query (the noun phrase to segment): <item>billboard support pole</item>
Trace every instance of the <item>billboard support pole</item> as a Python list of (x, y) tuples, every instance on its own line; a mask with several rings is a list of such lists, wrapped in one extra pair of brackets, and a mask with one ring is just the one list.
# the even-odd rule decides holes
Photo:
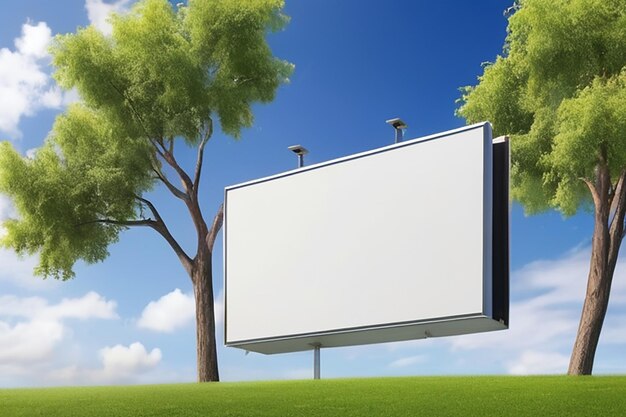
[(408, 127), (406, 123), (399, 118), (395, 118), (387, 120), (386, 119), (386, 123), (391, 125), (394, 128), (395, 132), (395, 144), (399, 143), (403, 141), (403, 129), (405, 129)]
[(304, 165), (304, 155), (308, 154), (308, 150), (302, 146), (300, 145), (292, 145), (294, 146), (289, 146), (288, 149), (297, 155), (298, 159), (298, 168), (302, 168)]
[(314, 379), (319, 381), (320, 377), (320, 356), (321, 344), (319, 343), (315, 343), (311, 345), (314, 347)]

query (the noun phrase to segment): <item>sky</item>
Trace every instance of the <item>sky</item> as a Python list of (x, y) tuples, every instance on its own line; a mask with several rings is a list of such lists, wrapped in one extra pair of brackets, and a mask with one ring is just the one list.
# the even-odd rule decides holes
[[(267, 35), (273, 54), (296, 65), (290, 84), (281, 86), (273, 103), (254, 106), (255, 124), (236, 141), (217, 130), (206, 149), (201, 192), (205, 217), (212, 218), (223, 197), (223, 187), (296, 168), (296, 159), (286, 148), (299, 143), (311, 150), (305, 163), (316, 163), (392, 144), (394, 131), (384, 121), (399, 116), (408, 124), (406, 139), (462, 127), (465, 122), (454, 115), (460, 86), (475, 84), (484, 62), (492, 61), (502, 49), (508, 23), (503, 13), (512, 3), (504, 0), (462, 1), (432, 1), (286, 0), (285, 12), (292, 18), (285, 30)], [(191, 282), (167, 244), (152, 230), (132, 229), (123, 233), (104, 262), (92, 265), (76, 264), (76, 278), (67, 282), (44, 280), (31, 274), (37, 258), (19, 258), (10, 250), (0, 250), (0, 387), (188, 382), (196, 381), (194, 310)], [(551, 374), (566, 372), (584, 297), (593, 221), (587, 212), (566, 219), (556, 212), (527, 217), (517, 203), (511, 205), (511, 303), (509, 331), (322, 350), (322, 378), (420, 375)], [(26, 157), (44, 142), (56, 115), (79, 98), (75, 91), (62, 91), (53, 82), (47, 46), (52, 36), (91, 24), (108, 34), (107, 16), (110, 11), (125, 12), (133, 1), (74, 0), (48, 1), (23, 0), (4, 3), (0, 21), (0, 140), (10, 140)], [(222, 251), (221, 233), (214, 252), (214, 279), (218, 326), (217, 334), (220, 374), (223, 381), (294, 379), (312, 378), (312, 352), (263, 355), (223, 346)], [(609, 308), (593, 368), (596, 374), (626, 373), (626, 267), (623, 255), (617, 266)], [(193, 248), (194, 232), (184, 208), (160, 188), (149, 195), (184, 248)], [(16, 216), (9, 200), (0, 195), (0, 220)], [(177, 148), (181, 162), (193, 167), (195, 150)]]

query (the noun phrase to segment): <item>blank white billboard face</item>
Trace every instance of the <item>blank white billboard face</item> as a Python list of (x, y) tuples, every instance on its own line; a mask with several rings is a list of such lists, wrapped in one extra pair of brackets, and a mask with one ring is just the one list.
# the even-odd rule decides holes
[(329, 347), (465, 333), (507, 328), (492, 317), (492, 141), (490, 125), (482, 124), (406, 142), (227, 188), (225, 218), (225, 340), (227, 345), (265, 353), (274, 353), (310, 349), (313, 342)]

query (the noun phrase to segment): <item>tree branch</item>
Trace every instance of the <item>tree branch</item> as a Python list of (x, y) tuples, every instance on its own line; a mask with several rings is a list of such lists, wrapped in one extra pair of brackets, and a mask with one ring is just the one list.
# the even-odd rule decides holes
[(209, 250), (212, 254), (214, 244), (217, 237), (217, 235), (222, 227), (224, 218), (224, 204), (222, 203), (219, 208), (215, 216), (210, 230), (206, 238), (206, 242)]
[(211, 118), (209, 118), (208, 121), (205, 134), (200, 143), (198, 147), (197, 159), (196, 164), (195, 173), (193, 183), (193, 190), (194, 196), (198, 196), (199, 185), (201, 173), (203, 162), (203, 154), (205, 146), (208, 141), (211, 137), (213, 132), (213, 122)]
[(600, 203), (600, 197), (597, 189), (595, 184), (593, 182), (586, 178), (580, 177), (582, 178), (578, 178), (583, 181), (588, 187), (591, 193), (594, 203), (596, 207), (599, 207)]
[[(617, 213), (617, 209), (619, 205), (624, 203), (620, 203), (620, 197), (624, 191), (624, 185), (626, 174), (626, 170), (623, 170), (618, 179), (616, 185), (613, 190), (609, 198), (610, 210), (613, 213)], [(613, 218), (615, 220), (615, 214)]]
[(152, 138), (149, 138), (149, 140), (158, 155), (165, 159), (165, 153), (166, 151), (162, 144), (158, 141)]
[(126, 221), (110, 219), (98, 219), (84, 222), (82, 222), (74, 225), (78, 227), (91, 224), (106, 224), (122, 226), (130, 227), (137, 226), (150, 226), (150, 228), (155, 221), (151, 219), (133, 220), (126, 220)]
[(179, 189), (170, 182), (165, 175), (158, 167), (152, 165), (152, 168), (155, 173), (160, 181), (165, 184), (169, 191), (176, 197), (184, 201), (188, 201), (189, 197), (186, 193)]
[(191, 277), (192, 261), (191, 259), (182, 248), (170, 232), (158, 211), (152, 202), (135, 194), (135, 199), (146, 205), (150, 210), (155, 218), (155, 220), (151, 220), (149, 226), (159, 233), (168, 243), (178, 257), (181, 263)]
[(155, 219), (156, 222), (162, 222), (162, 219), (158, 211), (152, 202), (138, 195), (134, 195), (134, 198), (143, 204), (145, 204), (150, 210)]
[[(158, 155), (174, 169), (180, 177), (183, 187), (183, 192), (172, 185), (171, 192), (175, 193), (179, 193), (180, 197), (185, 196), (185, 198), (181, 198), (185, 203), (190, 214), (198, 235), (198, 242), (204, 243), (207, 233), (207, 227), (204, 221), (198, 201), (196, 192), (194, 192), (194, 186), (192, 181), (188, 174), (179, 166), (173, 154), (165, 146), (162, 140), (152, 139), (150, 141)], [(161, 170), (155, 169), (157, 175)], [(162, 180), (166, 179), (161, 172)], [(163, 183), (167, 185), (168, 181)]]
[(611, 255), (617, 256), (617, 251), (613, 254), (615, 245), (618, 250), (624, 235), (624, 220), (626, 216), (626, 188), (624, 184), (626, 181), (626, 170), (623, 170), (620, 175), (617, 184), (616, 184), (612, 207), (614, 211), (613, 218), (611, 219), (609, 232), (611, 240), (610, 255), (609, 253), (610, 259), (612, 259)]
[(610, 223), (609, 232), (609, 245), (607, 258), (608, 264), (608, 276), (611, 281), (615, 269), (620, 248), (625, 233), (624, 222), (626, 211), (626, 188), (624, 184), (626, 181), (626, 170), (623, 170), (620, 175), (615, 188), (615, 192), (613, 196), (613, 201), (614, 213)]
[[(183, 170), (177, 162), (174, 156), (173, 152), (166, 148), (162, 141), (151, 139), (150, 138), (150, 142), (153, 146), (158, 155), (166, 162), (176, 171), (180, 178), (186, 193), (190, 195), (193, 189), (193, 184), (190, 178), (187, 173)], [(169, 148), (173, 150), (173, 145)]]

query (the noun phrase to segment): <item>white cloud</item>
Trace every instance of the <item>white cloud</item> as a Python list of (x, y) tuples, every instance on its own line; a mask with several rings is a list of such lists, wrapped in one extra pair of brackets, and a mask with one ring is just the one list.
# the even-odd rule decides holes
[(0, 296), (0, 316), (11, 317), (38, 318), (43, 318), (47, 320), (59, 320), (69, 318), (84, 320), (95, 318), (100, 319), (116, 319), (118, 316), (115, 311), (117, 304), (114, 300), (108, 301), (100, 295), (92, 291), (79, 298), (70, 298), (63, 299), (60, 303), (53, 305), (49, 305), (46, 299), (39, 297), (25, 297), (23, 298), (12, 295)]
[(47, 308), (45, 314), (48, 317), (60, 319), (69, 318), (84, 320), (95, 318), (100, 319), (114, 319), (119, 318), (115, 311), (117, 304), (114, 300), (108, 301), (103, 297), (92, 291), (80, 298), (64, 299), (58, 304)]
[(100, 354), (103, 365), (103, 371), (104, 375), (110, 378), (118, 378), (127, 376), (133, 374), (149, 371), (158, 365), (162, 358), (162, 354), (159, 348), (154, 348), (148, 353), (143, 345), (136, 341), (127, 347), (119, 344), (112, 347), (106, 347), (100, 350)]
[(56, 320), (68, 318), (75, 318), (84, 320), (93, 318), (106, 319), (114, 319), (119, 317), (115, 311), (117, 304), (114, 300), (108, 301), (96, 292), (91, 291), (79, 298), (64, 298), (59, 303), (51, 305), (46, 299), (37, 296), (31, 297), (20, 297), (12, 295), (0, 296), (0, 316), (11, 317), (38, 318), (42, 318), (50, 320)]
[(4, 296), (0, 296), (0, 317), (14, 317), (33, 318), (44, 315), (49, 302), (41, 297), (19, 297), (12, 295), (6, 295)]
[(405, 357), (395, 360), (389, 364), (389, 368), (403, 368), (411, 366), (417, 364), (423, 363), (427, 361), (427, 357), (424, 355), (415, 355), (413, 356)]
[[(52, 354), (54, 350), (62, 341), (67, 329), (62, 320), (72, 318), (85, 320), (93, 318), (106, 319), (118, 318), (115, 312), (116, 305), (115, 301), (108, 301), (93, 291), (82, 297), (63, 300), (57, 304), (51, 305), (44, 299), (40, 297), (19, 297), (11, 295), (0, 296), (0, 352), (0, 367), (10, 365), (15, 367), (18, 362), (28, 368), (35, 361), (42, 361), (48, 359)], [(15, 322), (15, 318), (25, 318), (28, 320)]]
[(569, 361), (569, 357), (560, 353), (552, 352), (525, 351), (514, 361), (509, 365), (508, 369), (509, 373), (516, 375), (543, 374), (552, 374), (563, 373), (564, 368), (566, 371)]
[(16, 287), (34, 290), (39, 290), (52, 288), (58, 285), (59, 281), (52, 279), (45, 280), (40, 277), (35, 277), (32, 273), (38, 262), (37, 256), (29, 256), (19, 257), (13, 250), (0, 249), (0, 282), (8, 283)]
[(112, 33), (112, 29), (108, 19), (111, 13), (123, 13), (128, 10), (131, 0), (120, 0), (108, 3), (102, 0), (86, 0), (85, 5), (89, 21), (93, 25), (105, 35), (109, 35)]
[(101, 365), (93, 367), (83, 363), (85, 358), (78, 345), (73, 345), (70, 341), (74, 333), (65, 321), (71, 319), (112, 319), (117, 318), (115, 301), (108, 300), (94, 292), (90, 292), (81, 297), (64, 299), (57, 303), (52, 303), (41, 297), (19, 297), (12, 295), (0, 296), (0, 385), (10, 386), (21, 385), (81, 385), (147, 382), (154, 382), (154, 375), (152, 371), (156, 369), (162, 358), (161, 350), (157, 348), (148, 351), (142, 343), (136, 342), (127, 345), (119, 344), (102, 348), (97, 353)]
[(42, 106), (46, 108), (59, 108), (63, 103), (64, 98), (63, 97), (63, 92), (58, 86), (54, 86), (49, 88), (40, 95), (39, 101)]
[(32, 366), (32, 362), (45, 360), (50, 357), (54, 349), (63, 338), (64, 330), (62, 323), (52, 320), (38, 320), (18, 323), (13, 326), (7, 323), (0, 321), (0, 367), (3, 365), (11, 365), (15, 366), (19, 364), (26, 366)]
[(47, 385), (72, 385), (117, 384), (144, 383), (155, 382), (154, 373), (162, 358), (162, 354), (160, 348), (153, 348), (149, 353), (141, 342), (135, 342), (127, 346), (119, 344), (111, 347), (107, 346), (99, 350), (98, 354), (101, 363), (101, 367), (84, 367), (76, 364), (44, 371), (39, 373), (40, 379)]
[(26, 56), (31, 56), (35, 58), (43, 58), (47, 56), (47, 48), (52, 36), (51, 31), (45, 22), (40, 22), (36, 25), (32, 25), (27, 23), (22, 26), (22, 37), (15, 39), (15, 45), (20, 54)]
[(28, 22), (22, 26), (22, 32), (20, 37), (14, 40), (15, 50), (11, 51), (7, 48), (0, 49), (0, 103), (0, 131), (4, 132), (13, 137), (19, 137), (21, 134), (18, 127), (20, 120), (23, 116), (31, 116), (41, 108), (59, 108), (63, 103), (63, 94), (53, 84), (51, 79), (44, 69), (49, 58), (47, 48), (52, 38), (52, 32), (45, 22), (40, 22), (35, 25)]
[(156, 301), (152, 301), (145, 307), (137, 324), (139, 327), (148, 329), (159, 332), (171, 332), (177, 329), (185, 326), (192, 322), (195, 317), (195, 304), (193, 294), (183, 294), (179, 288), (163, 296)]
[[(192, 293), (186, 294), (177, 288), (173, 291), (161, 297), (156, 301), (150, 302), (143, 310), (141, 316), (137, 322), (138, 327), (148, 329), (153, 331), (169, 333), (195, 322), (195, 301)], [(221, 290), (214, 301), (214, 306), (216, 327), (218, 327), (223, 323), (224, 311), (223, 292)]]
[[(507, 371), (515, 374), (530, 373), (563, 373), (567, 371), (568, 359), (576, 335), (586, 288), (590, 252), (589, 248), (576, 248), (557, 260), (532, 262), (514, 273), (511, 279), (511, 295), (518, 299), (510, 304), (510, 328), (504, 331), (460, 336), (447, 339), (453, 351), (479, 349), (487, 355), (494, 349), (493, 355), (507, 362)], [(620, 260), (616, 268), (609, 305), (614, 309), (626, 303), (626, 261)], [(619, 334), (626, 331), (626, 324), (618, 324), (610, 312), (606, 319), (600, 343), (626, 343), (626, 339)]]

